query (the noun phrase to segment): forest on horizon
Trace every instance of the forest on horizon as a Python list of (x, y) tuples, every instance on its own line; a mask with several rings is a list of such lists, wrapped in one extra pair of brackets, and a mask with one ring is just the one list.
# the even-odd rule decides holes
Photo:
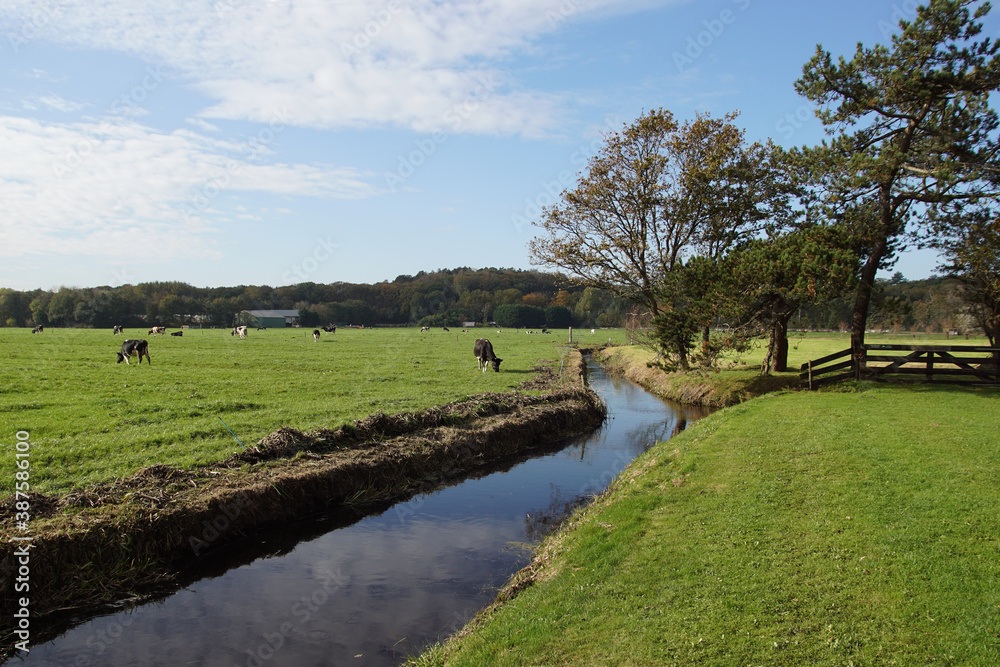
[[(118, 324), (133, 328), (153, 325), (231, 327), (242, 310), (300, 310), (300, 323), (308, 327), (322, 324), (378, 326), (385, 325), (460, 326), (464, 321), (492, 322), (500, 306), (525, 306), (550, 316), (543, 326), (623, 327), (642, 320), (634, 304), (599, 288), (579, 286), (562, 274), (531, 270), (463, 267), (399, 276), (390, 281), (368, 284), (340, 282), (325, 284), (307, 282), (275, 288), (266, 285), (201, 288), (181, 282), (157, 282), (85, 288), (63, 287), (56, 291), (0, 289), (0, 326), (27, 327), (38, 326), (108, 328)], [(897, 272), (891, 279), (878, 281), (878, 292), (869, 321), (871, 330), (939, 332), (951, 330), (974, 331), (974, 322), (964, 313), (957, 280), (941, 277), (909, 281)], [(853, 300), (848, 294), (826, 302), (803, 306), (789, 322), (792, 329), (848, 330)]]

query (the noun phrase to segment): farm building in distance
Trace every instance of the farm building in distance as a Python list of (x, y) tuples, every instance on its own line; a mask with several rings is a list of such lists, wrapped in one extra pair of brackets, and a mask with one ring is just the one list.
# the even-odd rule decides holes
[(237, 317), (238, 323), (250, 325), (254, 324), (258, 327), (270, 327), (277, 328), (297, 326), (299, 317), (299, 310), (247, 310), (240, 313)]

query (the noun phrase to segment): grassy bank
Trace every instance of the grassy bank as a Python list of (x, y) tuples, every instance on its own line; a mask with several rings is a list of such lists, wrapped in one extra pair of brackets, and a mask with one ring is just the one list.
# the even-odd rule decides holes
[(534, 562), (502, 596), (514, 598), (487, 611), (460, 638), (431, 650), (415, 662), (420, 665), (687, 665), (769, 665), (1000, 664), (1000, 539), (995, 526), (1000, 507), (1000, 394), (996, 390), (871, 386), (849, 392), (778, 393), (722, 410), (637, 459), (602, 497), (541, 546)]
[[(636, 346), (612, 347), (602, 350), (599, 357), (602, 363), (659, 396), (683, 403), (720, 407), (732, 405), (766, 393), (800, 387), (799, 370), (804, 363), (845, 349), (850, 346), (849, 334), (792, 332), (789, 336), (788, 371), (763, 376), (758, 372), (765, 352), (760, 344), (745, 354), (723, 357), (718, 371), (666, 374), (655, 368), (648, 368), (647, 363), (655, 361), (656, 355), (649, 349)], [(985, 337), (967, 339), (939, 334), (868, 334), (865, 340), (869, 343), (944, 345), (989, 345)]]

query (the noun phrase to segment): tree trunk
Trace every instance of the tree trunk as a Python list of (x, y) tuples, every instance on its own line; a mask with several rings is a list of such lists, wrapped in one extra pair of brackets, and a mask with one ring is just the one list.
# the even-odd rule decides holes
[(781, 316), (776, 320), (772, 335), (776, 337), (775, 351), (771, 366), (771, 372), (787, 372), (788, 354), (789, 347), (787, 335), (787, 329), (788, 323), (794, 311), (792, 311)]
[(767, 374), (773, 372), (787, 372), (788, 347), (787, 326), (791, 317), (798, 308), (797, 307), (789, 311), (777, 314), (771, 326), (767, 348), (761, 370), (762, 374)]
[(874, 291), (875, 278), (880, 264), (888, 249), (889, 232), (892, 226), (893, 213), (885, 202), (881, 210), (880, 231), (861, 270), (852, 317), (851, 330), (851, 342), (853, 369), (856, 379), (863, 379), (865, 361), (864, 338), (871, 299)]
[(878, 260), (871, 255), (862, 270), (856, 294), (856, 298), (852, 316), (851, 331), (851, 345), (854, 375), (857, 380), (863, 379), (863, 361), (865, 357), (864, 340), (867, 318), (874, 287), (874, 277), (877, 272)]
[(996, 347), (998, 337), (1000, 337), (1000, 301), (995, 301), (992, 305), (992, 315), (988, 324), (988, 326), (983, 327), (991, 347)]

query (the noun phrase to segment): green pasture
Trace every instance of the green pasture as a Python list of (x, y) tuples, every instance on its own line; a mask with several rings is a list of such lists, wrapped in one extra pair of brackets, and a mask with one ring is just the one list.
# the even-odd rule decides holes
[(545, 560), (536, 582), (457, 641), (431, 649), (413, 663), (419, 665), (986, 665), (1000, 664), (1000, 540), (1000, 391), (993, 389), (848, 384), (839, 390), (771, 394), (715, 413), (637, 459), (612, 485), (610, 490), (541, 547)]
[[(228, 329), (187, 329), (181, 337), (146, 335), (145, 331), (126, 331), (128, 338), (147, 338), (152, 364), (115, 364), (123, 338), (105, 330), (47, 328), (42, 334), (31, 334), (29, 329), (0, 328), (0, 439), (7, 454), (0, 457), (0, 497), (13, 491), (16, 435), (19, 430), (30, 433), (30, 489), (50, 493), (129, 474), (145, 466), (162, 463), (183, 467), (217, 461), (243, 448), (223, 425), (223, 420), (247, 447), (284, 425), (305, 431), (321, 427), (331, 428), (378, 412), (391, 413), (419, 410), (485, 392), (508, 391), (534, 376), (533, 369), (546, 359), (558, 363), (568, 336), (565, 330), (548, 335), (486, 329), (419, 332), (419, 328), (341, 329), (314, 342), (310, 328), (251, 330), (246, 340), (231, 336)], [(475, 338), (488, 336), (503, 361), (500, 373), (480, 373), (472, 351)], [(622, 331), (574, 331), (574, 339), (585, 344), (624, 340)]]

